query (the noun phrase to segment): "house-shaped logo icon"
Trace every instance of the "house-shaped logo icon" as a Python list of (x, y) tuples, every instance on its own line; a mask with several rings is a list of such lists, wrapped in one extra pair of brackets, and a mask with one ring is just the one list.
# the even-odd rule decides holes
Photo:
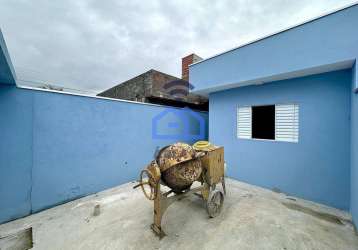
[(204, 140), (206, 136), (205, 135), (205, 118), (198, 113), (187, 107), (182, 109), (174, 108), (167, 108), (152, 119), (152, 138), (155, 139), (188, 141), (200, 140)]

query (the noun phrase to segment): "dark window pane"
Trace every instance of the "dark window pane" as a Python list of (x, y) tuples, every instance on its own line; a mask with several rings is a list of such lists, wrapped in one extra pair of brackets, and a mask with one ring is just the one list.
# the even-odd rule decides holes
[(271, 105), (267, 106), (253, 106), (252, 109), (252, 138), (263, 139), (270, 139), (274, 140), (275, 138), (275, 107), (274, 105)]

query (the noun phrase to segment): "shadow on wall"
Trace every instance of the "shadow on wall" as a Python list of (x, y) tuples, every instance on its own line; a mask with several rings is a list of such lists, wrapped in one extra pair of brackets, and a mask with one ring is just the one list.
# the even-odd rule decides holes
[[(357, 70), (353, 70), (353, 88), (356, 90), (352, 93), (351, 108), (351, 134), (352, 132), (351, 139), (351, 201), (350, 199), (351, 205), (351, 211), (354, 223), (355, 223), (357, 229), (358, 223), (358, 86), (356, 85), (357, 81), (356, 76), (357, 78), (356, 71)], [(357, 62), (354, 66), (357, 67)]]

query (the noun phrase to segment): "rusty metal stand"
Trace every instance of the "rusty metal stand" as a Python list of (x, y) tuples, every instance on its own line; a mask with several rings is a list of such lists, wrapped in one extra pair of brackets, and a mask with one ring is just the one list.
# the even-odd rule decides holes
[[(180, 194), (176, 194), (172, 196), (168, 196), (173, 192), (169, 191), (164, 193), (160, 191), (160, 183), (157, 183), (156, 190), (157, 190), (157, 194), (155, 199), (154, 200), (154, 222), (151, 226), (151, 227), (153, 231), (160, 239), (164, 237), (166, 235), (164, 231), (162, 230), (161, 223), (163, 215), (169, 206), (176, 201), (181, 199), (189, 195), (194, 193), (201, 192), (202, 194), (207, 193), (209, 192), (210, 188), (209, 184), (204, 183), (200, 186), (186, 191)], [(202, 195), (205, 200), (206, 200), (204, 195)]]
[[(162, 182), (162, 171), (159, 167), (156, 160), (152, 161), (150, 165), (145, 169), (141, 171), (139, 183), (132, 188), (141, 187), (144, 194), (148, 199), (154, 201), (154, 209), (153, 213), (154, 221), (151, 228), (156, 235), (161, 239), (166, 235), (161, 226), (162, 218), (165, 212), (172, 203), (183, 198), (188, 195), (193, 194), (200, 196), (206, 203), (206, 208), (210, 218), (214, 218), (220, 214), (224, 200), (224, 194), (226, 194), (224, 164), (224, 149), (221, 147), (208, 148), (205, 152), (201, 152), (200, 159), (202, 166), (202, 171), (200, 178), (196, 179), (202, 184), (200, 186), (182, 191), (182, 193), (176, 193), (172, 190), (165, 192), (161, 192), (161, 185), (169, 186)], [(216, 185), (221, 183), (224, 192), (216, 189)]]

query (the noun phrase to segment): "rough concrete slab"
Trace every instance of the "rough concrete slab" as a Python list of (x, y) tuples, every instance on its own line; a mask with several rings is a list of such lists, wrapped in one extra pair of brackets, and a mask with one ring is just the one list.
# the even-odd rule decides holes
[(32, 234), (32, 227), (18, 231), (14, 234), (3, 236), (0, 237), (0, 249), (13, 250), (25, 250), (30, 249), (33, 247)]
[(315, 203), (277, 193), (233, 180), (227, 180), (227, 194), (221, 215), (213, 219), (209, 219), (202, 200), (194, 195), (175, 203), (169, 208), (163, 219), (163, 229), (168, 235), (160, 241), (151, 231), (150, 226), (152, 219), (152, 203), (146, 200), (139, 189), (132, 190), (133, 182), (56, 207), (28, 217), (0, 225), (0, 236), (10, 234), (27, 227), (33, 227), (34, 249), (276, 249), (327, 249), (358, 249), (358, 238), (355, 234), (349, 213)]

